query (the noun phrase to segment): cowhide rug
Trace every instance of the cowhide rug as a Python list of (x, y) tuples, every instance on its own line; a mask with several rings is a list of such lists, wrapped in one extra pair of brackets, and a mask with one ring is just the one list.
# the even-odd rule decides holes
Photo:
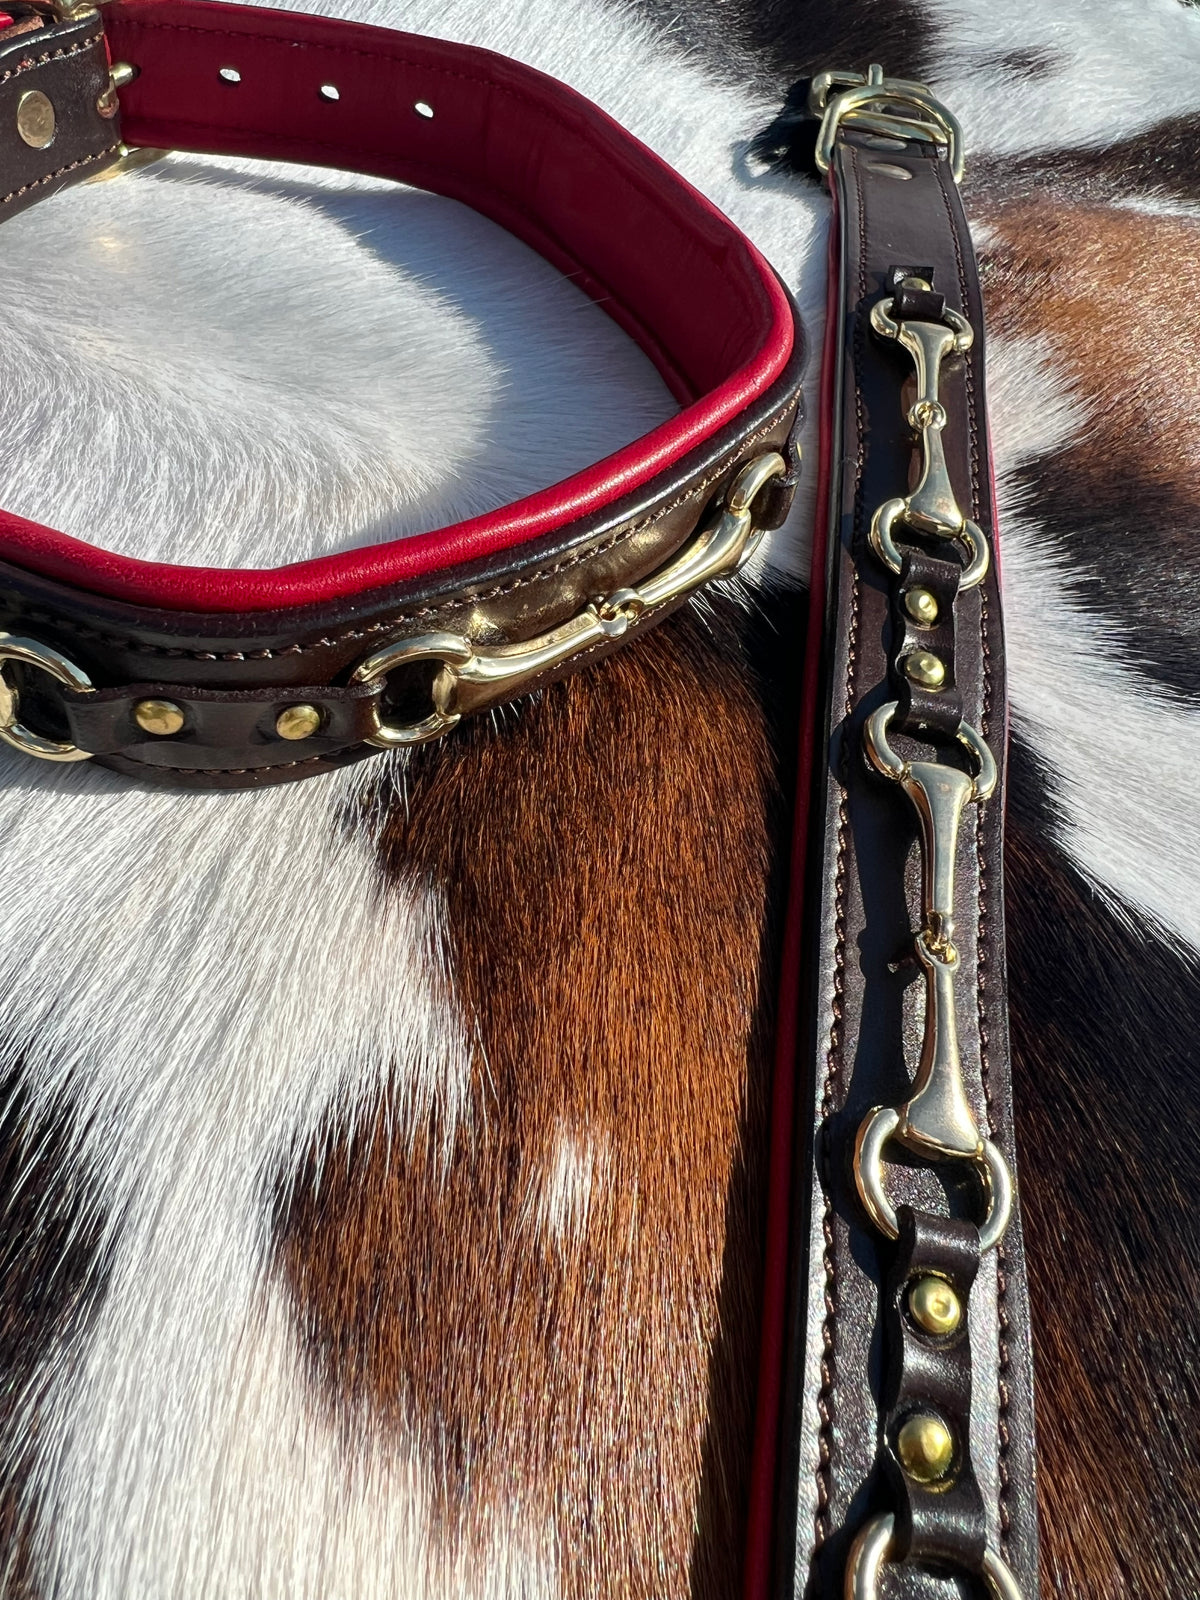
[[(0, 1025), (5, 1079), (0, 1187), (0, 1510), (5, 1600), (606, 1600), (736, 1595), (754, 1389), (771, 1002), (798, 621), (813, 508), (812, 486), (738, 589), (712, 596), (625, 654), (437, 747), (256, 794), (153, 793), (89, 766), (49, 767), (3, 755)], [(1097, 1600), (1186, 1600), (1200, 1591), (1200, 1166), (1193, 1059), (1200, 1028), (1200, 431), (1200, 13), (1175, 0), (406, 0), (332, 0), (347, 15), (489, 45), (568, 79), (678, 167), (750, 233), (796, 291), (816, 356), (821, 337), (828, 204), (815, 183), (750, 156), (794, 79), (826, 65), (927, 79), (966, 124), (968, 203), (985, 261), (1014, 724), (1008, 891), (1021, 1167), (1037, 1331), (1045, 1594)], [(0, 239), (8, 292), (0, 350), (0, 505), (126, 553), (196, 563), (270, 565), (445, 524), (557, 480), (661, 421), (672, 404), (656, 373), (600, 311), (523, 246), (451, 201), (335, 173), (177, 156), (120, 181), (77, 189), (9, 222)]]

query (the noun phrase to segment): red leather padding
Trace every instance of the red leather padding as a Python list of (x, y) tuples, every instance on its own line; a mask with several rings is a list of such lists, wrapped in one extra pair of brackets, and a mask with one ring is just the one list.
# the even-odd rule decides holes
[[(133, 603), (192, 610), (251, 610), (323, 601), (422, 576), (544, 536), (641, 486), (730, 422), (779, 376), (791, 352), (795, 330), (789, 299), (756, 249), (715, 207), (597, 107), (556, 80), (489, 51), (327, 18), (199, 0), (117, 0), (103, 9), (111, 56), (139, 67), (139, 77), (121, 93), (124, 138), (131, 144), (305, 162), (390, 177), (464, 201), (524, 240), (588, 292), (642, 346), (684, 407), (675, 418), (582, 473), (493, 513), (424, 535), (273, 569), (226, 570), (144, 562), (115, 554), (0, 511), (0, 556), (50, 577)], [(241, 81), (222, 80), (220, 68), (234, 68)], [(337, 87), (338, 100), (320, 96), (325, 84)]]

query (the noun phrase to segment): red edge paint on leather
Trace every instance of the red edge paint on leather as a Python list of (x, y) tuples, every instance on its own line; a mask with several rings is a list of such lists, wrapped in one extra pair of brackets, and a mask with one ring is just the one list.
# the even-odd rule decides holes
[(817, 738), (822, 724), (818, 705), (823, 647), (830, 486), (832, 474), (832, 410), (838, 326), (838, 214), (835, 194), (828, 241), (827, 309), (820, 387), (818, 475), (800, 716), (788, 896), (781, 959), (771, 1111), (767, 1221), (758, 1386), (742, 1600), (767, 1600), (771, 1591), (777, 1499), (777, 1479), (785, 1352), (796, 1091), (802, 982), (801, 969), (808, 872), (809, 821), (812, 807)]
[[(791, 303), (762, 256), (715, 207), (597, 107), (556, 80), (490, 52), (354, 23), (208, 0), (117, 0), (104, 11), (112, 58), (134, 61), (141, 75), (121, 94), (126, 141), (200, 152), (264, 156), (393, 176), (465, 201), (514, 232), (581, 284), (645, 349), (679, 397), (706, 391), (666, 424), (582, 472), (495, 512), (422, 535), (270, 569), (219, 569), (147, 562), (115, 554), (8, 512), (0, 512), (0, 557), (54, 579), (127, 602), (178, 610), (249, 611), (321, 602), (409, 580), (512, 548), (600, 510), (668, 468), (737, 417), (783, 371), (795, 340)], [(218, 76), (221, 65), (237, 66), (243, 81), (233, 86)], [(331, 103), (318, 94), (326, 81), (336, 81), (341, 98)], [(418, 99), (435, 107), (432, 119), (415, 114)]]

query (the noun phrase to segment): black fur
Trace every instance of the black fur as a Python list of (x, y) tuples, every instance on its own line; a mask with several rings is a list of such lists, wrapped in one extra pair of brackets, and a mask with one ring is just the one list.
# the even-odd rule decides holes
[(1038, 526), (1060, 555), (1072, 595), (1089, 611), (1105, 620), (1107, 647), (1126, 666), (1163, 687), (1189, 699), (1200, 692), (1200, 549), (1196, 544), (1195, 507), (1150, 473), (1135, 479), (1115, 473), (1087, 452), (1075, 450), (1042, 458), (1013, 474), (1021, 502), (1035, 508)]
[(1018, 1151), (1034, 1320), (1044, 1594), (1104, 1600), (1151, 1600), (1197, 1594), (1200, 1575), (1200, 1272), (1200, 1130), (1195, 1110), (1197, 1042), (1200, 1037), (1200, 978), (1195, 961), (1147, 931), (1135, 932), (1139, 914), (1102, 900), (1053, 843), (1055, 817), (1041, 772), (1029, 749), (1017, 741), (1011, 758), (1007, 862), (1008, 949)]
[(873, 62), (880, 62), (889, 76), (920, 79), (924, 75), (934, 42), (934, 26), (912, 0), (850, 0), (832, 4), (827, 0), (750, 0), (732, 7), (721, 0), (693, 0), (683, 8), (668, 0), (629, 0), (634, 8), (667, 28), (672, 38), (700, 57), (717, 76), (730, 75), (778, 88), (827, 68), (863, 71)]

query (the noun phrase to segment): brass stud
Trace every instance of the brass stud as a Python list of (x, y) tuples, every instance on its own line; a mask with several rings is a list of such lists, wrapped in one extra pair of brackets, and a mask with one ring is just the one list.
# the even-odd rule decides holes
[(16, 112), (16, 124), (19, 135), (26, 144), (36, 149), (46, 148), (54, 139), (56, 128), (56, 118), (53, 105), (45, 93), (39, 90), (29, 90), (20, 97)]
[(904, 591), (904, 607), (910, 618), (921, 626), (930, 627), (937, 621), (939, 610), (936, 598), (928, 589), (919, 586), (915, 586)]
[(908, 1307), (914, 1321), (926, 1332), (935, 1336), (946, 1336), (954, 1333), (959, 1327), (962, 1317), (962, 1306), (960, 1298), (951, 1284), (941, 1278), (926, 1276), (913, 1283), (908, 1294)]
[(285, 707), (276, 718), (276, 733), (282, 738), (288, 740), (298, 740), (310, 737), (316, 733), (321, 726), (322, 716), (318, 708), (310, 704), (299, 704)]
[(928, 1484), (936, 1483), (947, 1475), (954, 1458), (954, 1438), (949, 1428), (942, 1418), (931, 1412), (914, 1412), (903, 1423), (897, 1437), (897, 1454), (905, 1473), (918, 1482)]
[(928, 651), (917, 651), (907, 656), (904, 661), (904, 670), (909, 680), (920, 687), (933, 691), (941, 690), (946, 680), (946, 667), (940, 657)]
[(134, 719), (142, 730), (156, 736), (165, 737), (178, 733), (184, 725), (185, 717), (182, 708), (174, 702), (160, 699), (147, 699), (137, 702), (133, 709)]

